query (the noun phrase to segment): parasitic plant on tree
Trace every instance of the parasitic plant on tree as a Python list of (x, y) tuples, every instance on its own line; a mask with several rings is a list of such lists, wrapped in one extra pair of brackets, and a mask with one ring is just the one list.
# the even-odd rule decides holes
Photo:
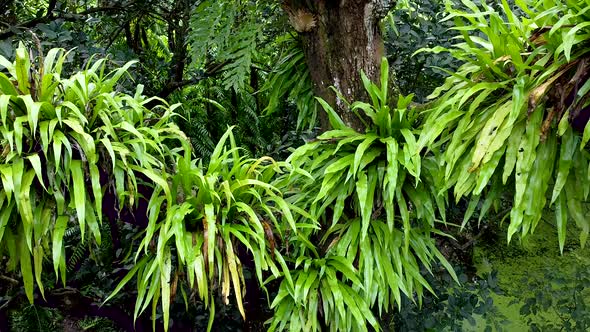
[(436, 158), (431, 154), (422, 154), (416, 138), (420, 135), (418, 113), (407, 108), (413, 96), (400, 97), (395, 108), (389, 108), (388, 91), (388, 65), (384, 58), (381, 65), (381, 81), (378, 87), (362, 73), (362, 81), (372, 103), (356, 102), (349, 105), (351, 112), (364, 114), (362, 118), (370, 119), (364, 125), (368, 130), (363, 134), (346, 125), (325, 100), (317, 99), (327, 113), (333, 129), (294, 151), (288, 160), (292, 168), (291, 172), (278, 180), (277, 186), (284, 188), (286, 200), (310, 212), (321, 227), (301, 230), (303, 235), (289, 240), (294, 264), (290, 277), (283, 279), (277, 296), (271, 306), (276, 311), (269, 330), (347, 331), (367, 330), (369, 325), (379, 329), (372, 310), (387, 311), (401, 304), (401, 293), (411, 298), (416, 294), (419, 302), (424, 290), (433, 291), (420, 272), (422, 266), (429, 269), (434, 261), (440, 261), (455, 278), (453, 270), (436, 247), (432, 234), (443, 234), (435, 228), (437, 223), (444, 218), (445, 198), (438, 195), (443, 182)]
[[(555, 217), (560, 246), (563, 252), (568, 218), (572, 218), (581, 230), (580, 239), (583, 246), (590, 231), (585, 202), (590, 191), (588, 176), (589, 157), (586, 145), (590, 137), (589, 114), (590, 78), (590, 26), (587, 2), (574, 0), (516, 2), (524, 16), (516, 15), (505, 0), (499, 12), (485, 3), (478, 5), (468, 0), (463, 0), (466, 11), (447, 8), (450, 14), (446, 19), (454, 19), (456, 27), (463, 35), (463, 41), (450, 49), (435, 47), (431, 51), (449, 51), (454, 57), (466, 63), (429, 97), (438, 99), (435, 106), (427, 112), (427, 119), (417, 146), (440, 151), (445, 168), (444, 180), (446, 188), (453, 188), (457, 200), (464, 196), (471, 196), (470, 212), (480, 205), (482, 217), (496, 203), (508, 184), (515, 190), (509, 194), (512, 201), (508, 239), (519, 232), (523, 237), (534, 231), (546, 207), (552, 206), (555, 210)], [(470, 217), (469, 212), (464, 219), (465, 224)]]

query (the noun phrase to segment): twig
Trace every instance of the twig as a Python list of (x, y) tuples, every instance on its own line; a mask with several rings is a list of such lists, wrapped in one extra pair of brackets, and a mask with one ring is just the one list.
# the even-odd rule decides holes
[(8, 277), (9, 276), (0, 275), (0, 279), (2, 279), (10, 282), (16, 285), (20, 284), (19, 283), (19, 281), (15, 279)]

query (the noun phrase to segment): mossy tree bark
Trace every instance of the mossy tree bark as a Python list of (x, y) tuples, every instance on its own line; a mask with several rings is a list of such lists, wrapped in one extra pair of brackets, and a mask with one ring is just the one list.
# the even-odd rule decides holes
[[(314, 86), (315, 93), (332, 105), (346, 124), (360, 131), (364, 130), (362, 122), (347, 107), (345, 102), (339, 98), (330, 87), (334, 87), (349, 101), (364, 100), (368, 98), (360, 78), (360, 70), (364, 71), (370, 80), (378, 80), (380, 61), (384, 53), (383, 41), (378, 24), (395, 2), (384, 0), (325, 0), (303, 1), (292, 0), (283, 2), (283, 7), (287, 13), (292, 24), (302, 37), (304, 50)], [(326, 130), (330, 127), (325, 113), (321, 112), (320, 118), (322, 129)]]

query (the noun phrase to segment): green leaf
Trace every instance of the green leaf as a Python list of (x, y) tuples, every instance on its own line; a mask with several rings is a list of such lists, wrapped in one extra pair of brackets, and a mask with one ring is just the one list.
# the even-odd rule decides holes
[(229, 127), (227, 131), (223, 134), (216, 146), (212, 154), (211, 155), (209, 164), (208, 173), (210, 173), (216, 171), (221, 164), (222, 160), (220, 160), (220, 158), (221, 154), (225, 147), (225, 143), (229, 136), (232, 135), (232, 131), (233, 127)]
[(320, 104), (326, 113), (327, 113), (330, 124), (332, 128), (333, 129), (342, 130), (349, 129), (344, 123), (342, 120), (333, 108), (324, 100), (318, 97), (316, 97), (316, 99)]
[(29, 74), (31, 65), (27, 50), (23, 47), (22, 42), (16, 50), (16, 59), (14, 67), (19, 90), (26, 95), (30, 93)]
[(554, 187), (551, 200), (551, 205), (555, 202), (565, 184), (569, 174), (573, 159), (574, 153), (576, 152), (577, 140), (571, 128), (568, 128), (562, 137), (560, 145), (560, 150), (557, 176)]
[(281, 254), (280, 253), (276, 248), (275, 250), (275, 255), (276, 259), (281, 267), (283, 271), (283, 275), (288, 284), (289, 288), (289, 292), (294, 291), (294, 283), (291, 274), (290, 270)]
[(332, 173), (335, 173), (353, 165), (355, 161), (355, 156), (354, 154), (350, 154), (338, 159), (334, 162), (329, 165), (324, 171), (325, 175)]
[(397, 201), (399, 210), (401, 215), (403, 224), (404, 240), (405, 241), (404, 246), (404, 252), (406, 256), (409, 249), (409, 243), (410, 239), (409, 236), (411, 228), (410, 223), (410, 217), (406, 201), (403, 195), (399, 186), (396, 189), (396, 195), (395, 197)]
[(374, 84), (370, 81), (364, 72), (365, 71), (361, 71), (361, 79), (363, 83), (365, 89), (371, 98), (373, 105), (378, 105), (378, 104), (379, 97), (378, 92), (380, 92), (373, 89)]
[(472, 197), (464, 214), (464, 217), (461, 226), (461, 230), (463, 230), (465, 226), (470, 219), (479, 203), (480, 197), (481, 196), (477, 195)]
[(516, 164), (521, 139), (524, 134), (525, 126), (523, 122), (515, 126), (511, 135), (508, 140), (505, 155), (505, 160), (503, 174), (502, 179), (502, 183), (505, 184), (512, 173)]
[(24, 132), (23, 134), (24, 129), (23, 124), (26, 122), (27, 118), (26, 116), (18, 116), (13, 123), (14, 129), (14, 139), (16, 147), (16, 150), (18, 154), (22, 154), (23, 150), (23, 140)]
[[(32, 227), (35, 221), (33, 214), (33, 207), (31, 203), (30, 191), (32, 182), (34, 178), (35, 174), (33, 170), (28, 170), (20, 180), (22, 181), (18, 186), (20, 187), (17, 201), (17, 206), (19, 210), (22, 222), (24, 232), (23, 236), (25, 237), (29, 250), (33, 251), (32, 250)], [(18, 167), (22, 167), (22, 159)], [(15, 179), (15, 188), (16, 186), (17, 181)]]
[[(14, 205), (14, 201), (8, 201), (7, 199), (7, 203), (6, 205), (0, 204), (0, 243), (2, 243), (3, 237), (12, 213)], [(1, 192), (0, 196), (4, 196)]]
[(115, 85), (124, 74), (128, 73), (129, 68), (133, 65), (139, 61), (135, 60), (134, 61), (130, 61), (128, 62), (124, 65), (111, 72), (108, 76), (110, 76), (108, 80), (105, 80), (101, 90), (101, 92), (110, 92), (113, 88)]
[(362, 240), (366, 237), (370, 222), (371, 213), (372, 207), (372, 202), (373, 201), (369, 202), (370, 195), (368, 191), (368, 179), (367, 175), (365, 171), (361, 171), (358, 176), (358, 179), (356, 183), (356, 192), (359, 203), (359, 207), (361, 214), (362, 223), (361, 238)]
[(345, 319), (346, 315), (346, 311), (344, 307), (344, 301), (342, 293), (339, 282), (336, 276), (334, 271), (330, 268), (326, 268), (326, 280), (330, 289), (331, 294), (333, 297), (336, 308), (340, 315), (341, 319)]
[[(498, 134), (498, 132), (502, 124), (512, 109), (512, 102), (509, 101), (501, 105), (498, 109), (494, 111), (493, 116), (488, 120), (483, 128), (479, 137), (476, 142), (476, 147), (473, 153), (472, 161), (472, 165), (469, 171), (473, 171), (478, 168), (485, 154), (493, 154), (497, 149), (501, 147), (501, 144), (494, 147), (492, 147), (492, 143)], [(503, 144), (503, 141), (499, 142)]]
[(389, 78), (389, 65), (387, 60), (386, 57), (382, 57), (381, 62), (380, 74), (381, 78), (381, 92), (380, 97), (382, 105), (387, 105), (388, 82)]
[(18, 93), (15, 87), (11, 81), (5, 74), (1, 73), (0, 74), (0, 92), (5, 95), (10, 96), (16, 96), (19, 94)]
[(244, 279), (240, 272), (242, 271), (238, 272), (237, 263), (237, 259), (235, 255), (231, 239), (228, 232), (225, 230), (225, 238), (227, 262), (229, 269), (238, 308), (241, 314), (243, 319), (246, 319), (245, 310), (244, 310), (242, 297), (240, 279)]
[(16, 76), (16, 72), (14, 66), (14, 64), (12, 63), (4, 57), (0, 55), (0, 66), (4, 67), (9, 72), (11, 76), (15, 77)]
[[(103, 305), (117, 294), (119, 293), (119, 292), (129, 281), (137, 272), (138, 270), (142, 269), (145, 264), (149, 261), (149, 256), (144, 256), (142, 259), (135, 263), (135, 264), (131, 269), (119, 283), (115, 288), (111, 294), (103, 301), (102, 305)], [(157, 301), (153, 301), (156, 302), (157, 304)]]
[[(349, 303), (353, 302), (357, 305), (362, 314), (364, 320), (368, 321), (374, 329), (376, 331), (380, 331), (379, 324), (375, 318), (368, 305), (359, 295), (358, 292), (356, 292), (349, 287), (344, 287), (344, 291), (349, 295), (348, 300), (349, 298)], [(361, 324), (361, 322), (359, 321), (356, 323)]]
[(367, 135), (366, 139), (358, 145), (354, 155), (354, 165), (352, 171), (353, 174), (356, 175), (365, 152), (378, 137), (379, 136), (373, 135)]
[(87, 200), (85, 203), (86, 204), (85, 215), (87, 225), (93, 235), (97, 245), (100, 246), (101, 244), (101, 233), (99, 224), (98, 224), (94, 209), (90, 201)]
[(43, 188), (47, 190), (47, 189), (44, 183), (42, 172), (42, 168), (40, 158), (38, 154), (33, 154), (27, 157), (27, 158), (33, 167), (34, 170), (36, 174), (37, 178), (43, 187)]
[(361, 331), (366, 331), (367, 330), (365, 326), (366, 325), (365, 321), (366, 317), (362, 314), (358, 306), (359, 305), (365, 305), (364, 301), (356, 302), (351, 293), (348, 292), (348, 286), (342, 285), (341, 289), (341, 293), (343, 298), (343, 301), (346, 305), (347, 312), (351, 313), (358, 326), (364, 327)]
[(169, 327), (170, 303), (170, 285), (171, 269), (172, 267), (170, 251), (166, 250), (163, 261), (164, 263), (160, 270), (161, 274), (160, 273), (161, 286), (162, 306), (164, 329), (167, 332)]
[(308, 277), (305, 280), (305, 284), (303, 287), (303, 294), (302, 299), (307, 299), (308, 295), (308, 294), (317, 292), (317, 286), (319, 282), (319, 280), (317, 280), (318, 274), (316, 270), (311, 269), (307, 272), (304, 274)]
[(212, 277), (213, 272), (214, 252), (216, 239), (215, 234), (217, 230), (216, 220), (216, 216), (214, 210), (214, 206), (211, 204), (205, 204), (205, 215), (207, 227), (206, 231), (207, 247), (206, 246), (208, 262), (207, 262), (209, 271)]
[(58, 216), (55, 221), (55, 225), (52, 232), (52, 255), (54, 270), (57, 278), (59, 274), (59, 267), (61, 260), (65, 261), (65, 257), (62, 256), (63, 239), (64, 235), (69, 219), (69, 217), (65, 216)]
[(41, 103), (34, 102), (30, 95), (27, 95), (18, 97), (23, 101), (26, 106), (27, 110), (27, 120), (30, 128), (32, 132), (31, 133), (32, 136), (35, 136), (39, 119), (39, 114), (41, 106)]
[(74, 204), (76, 211), (77, 216), (80, 227), (81, 239), (84, 240), (84, 237), (86, 225), (86, 188), (85, 188), (82, 165), (81, 161), (77, 160), (72, 160), (70, 166), (70, 171), (72, 176), (73, 188)]
[(31, 305), (34, 301), (33, 295), (34, 287), (33, 274), (31, 262), (31, 251), (30, 251), (26, 241), (24, 241), (22, 235), (19, 240), (19, 255), (20, 267), (25, 289), (25, 293)]
[(579, 186), (571, 176), (567, 185), (570, 188), (566, 188), (567, 211), (575, 222), (577, 226), (581, 229), (580, 236), (580, 243), (583, 248), (590, 232), (590, 222), (586, 217), (579, 198)]
[(43, 262), (44, 254), (44, 250), (43, 246), (38, 244), (34, 247), (33, 252), (35, 279), (40, 291), (43, 298), (45, 300), (44, 289), (41, 276), (42, 274)]
[(134, 166), (130, 166), (131, 169), (138, 171), (146, 176), (151, 180), (157, 184), (165, 193), (167, 201), (171, 203), (172, 202), (172, 198), (170, 189), (168, 184), (165, 179), (161, 176), (157, 174), (152, 170), (138, 167)]
[(575, 38), (578, 31), (586, 27), (590, 26), (590, 22), (582, 22), (577, 24), (566, 33), (563, 37), (563, 48), (566, 59), (569, 62), (571, 58), (571, 50), (573, 46), (582, 40)]
[(334, 267), (339, 271), (349, 280), (356, 286), (360, 286), (361, 282), (357, 275), (357, 272), (351, 262), (347, 260), (343, 257), (337, 256), (331, 256), (329, 260), (328, 259), (328, 263)]
[(89, 172), (91, 180), (93, 194), (95, 202), (96, 215), (97, 215), (100, 221), (102, 221), (102, 190), (100, 182), (100, 174), (98, 168), (95, 164), (89, 164)]
[(562, 194), (557, 197), (557, 199), (555, 207), (556, 225), (557, 228), (559, 245), (561, 254), (563, 254), (564, 245), (567, 232), (567, 206), (566, 201), (565, 194)]

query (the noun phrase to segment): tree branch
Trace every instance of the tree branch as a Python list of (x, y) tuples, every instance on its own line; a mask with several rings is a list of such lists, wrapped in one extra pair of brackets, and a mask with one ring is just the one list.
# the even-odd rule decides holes
[(171, 94), (178, 89), (182, 88), (189, 85), (195, 84), (207, 77), (208, 76), (201, 76), (199, 77), (187, 80), (179, 81), (175, 81), (169, 82), (158, 94), (157, 92), (157, 96), (164, 99), (166, 98)]
[(35, 27), (40, 24), (48, 23), (58, 19), (62, 19), (66, 21), (77, 21), (86, 19), (88, 15), (96, 13), (121, 11), (129, 7), (112, 6), (96, 7), (88, 9), (79, 13), (54, 13), (57, 1), (52, 0), (49, 5), (47, 13), (45, 16), (39, 17), (9, 28), (0, 32), (0, 40), (8, 38), (18, 33), (18, 29), (30, 29)]

